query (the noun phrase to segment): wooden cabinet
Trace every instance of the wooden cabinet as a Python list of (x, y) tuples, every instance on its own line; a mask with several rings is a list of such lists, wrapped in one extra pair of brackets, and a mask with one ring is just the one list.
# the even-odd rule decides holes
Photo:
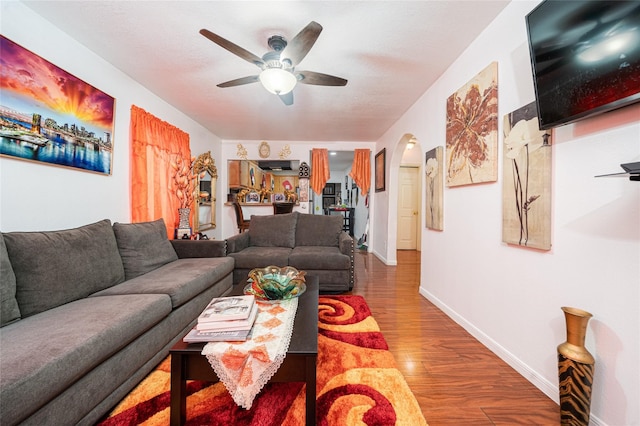
[(241, 180), (241, 160), (229, 160), (228, 163), (228, 184), (229, 188), (234, 188), (234, 189), (242, 187)]
[(261, 180), (261, 173), (258, 168), (256, 163), (243, 160), (228, 160), (228, 187), (233, 189), (250, 188), (259, 188)]
[(298, 186), (298, 179), (297, 170), (273, 171), (269, 169), (261, 169), (258, 161), (250, 160), (227, 160), (228, 170), (228, 181), (227, 185), (230, 193), (237, 192), (242, 189), (246, 189), (259, 191), (264, 183), (265, 188), (271, 190), (273, 184), (273, 193), (284, 193), (285, 186), (295, 192)]
[(298, 176), (289, 176), (273, 175), (274, 185), (274, 193), (284, 193), (285, 187), (289, 187), (289, 190), (295, 191), (298, 186)]

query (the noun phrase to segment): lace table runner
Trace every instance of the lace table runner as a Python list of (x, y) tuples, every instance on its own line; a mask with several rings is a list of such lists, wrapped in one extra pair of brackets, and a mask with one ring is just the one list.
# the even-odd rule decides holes
[(243, 342), (209, 342), (204, 347), (202, 353), (208, 360), (218, 377), (228, 390), (236, 404), (246, 409), (250, 409), (255, 397), (276, 372), (284, 360), (290, 344), (296, 310), (298, 305), (298, 298), (272, 303), (258, 303), (259, 311), (249, 339)]

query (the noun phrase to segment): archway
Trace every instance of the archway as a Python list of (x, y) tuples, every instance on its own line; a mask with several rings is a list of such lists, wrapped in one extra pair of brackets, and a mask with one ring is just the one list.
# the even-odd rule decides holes
[[(403, 160), (410, 140), (416, 141), (415, 145), (412, 150), (412, 158), (418, 158), (421, 160), (412, 160), (411, 165), (419, 168), (418, 176), (420, 185), (423, 170), (422, 151), (419, 141), (413, 133), (406, 133), (400, 138), (391, 154), (389, 162), (389, 174), (388, 189), (394, 188), (394, 197), (389, 199), (388, 208), (387, 240), (386, 261), (387, 265), (397, 265), (397, 259), (396, 253), (397, 247), (398, 212), (397, 195), (396, 190), (399, 185), (399, 176), (400, 168), (403, 164)], [(420, 241), (422, 233), (422, 215), (421, 215), (423, 200), (421, 188), (419, 191), (419, 207), (417, 232), (419, 236), (417, 241)]]

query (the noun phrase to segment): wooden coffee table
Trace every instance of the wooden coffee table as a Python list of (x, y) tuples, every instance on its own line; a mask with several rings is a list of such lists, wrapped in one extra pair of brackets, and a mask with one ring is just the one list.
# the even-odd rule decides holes
[[(306, 382), (306, 425), (314, 425), (316, 414), (316, 368), (318, 345), (318, 276), (306, 276), (306, 291), (300, 298), (295, 318), (291, 341), (284, 362), (270, 381), (275, 382)], [(192, 380), (219, 382), (218, 378), (208, 361), (201, 353), (205, 343), (194, 343), (188, 344), (180, 341), (170, 349), (171, 359), (171, 386), (170, 425), (183, 425), (186, 420), (186, 380)], [(242, 285), (237, 285), (231, 293), (233, 295), (242, 294)]]

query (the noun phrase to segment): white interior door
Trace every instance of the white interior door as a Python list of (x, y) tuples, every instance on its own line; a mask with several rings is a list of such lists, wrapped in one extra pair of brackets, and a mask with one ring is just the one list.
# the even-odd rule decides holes
[(400, 167), (399, 172), (398, 211), (397, 249), (404, 250), (413, 250), (417, 249), (418, 209), (419, 198), (417, 181), (418, 183), (419, 168), (415, 167)]

